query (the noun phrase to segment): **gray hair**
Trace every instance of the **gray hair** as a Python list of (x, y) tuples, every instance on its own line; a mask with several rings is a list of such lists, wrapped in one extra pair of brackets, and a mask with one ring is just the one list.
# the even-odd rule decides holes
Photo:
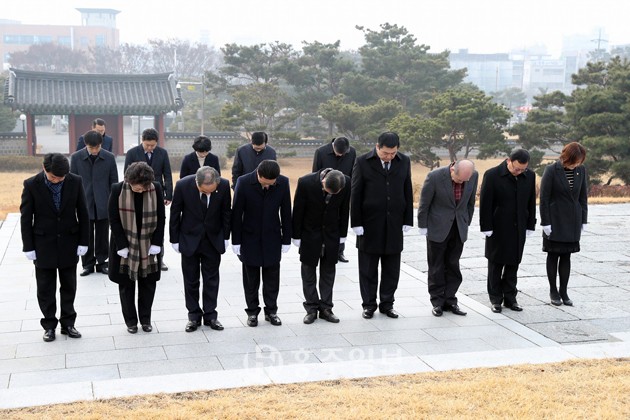
[(336, 194), (344, 188), (346, 183), (345, 176), (341, 171), (335, 170), (331, 170), (329, 169), (324, 178), (324, 186), (328, 189), (334, 194)]
[(453, 167), (455, 174), (459, 174), (460, 165), (464, 166), (468, 166), (472, 168), (473, 171), (475, 169), (474, 164), (471, 160), (465, 159), (461, 160), (455, 161)]
[(207, 166), (201, 166), (196, 172), (196, 182), (198, 186), (205, 184), (218, 184), (220, 181), (220, 176), (217, 170), (211, 167)]

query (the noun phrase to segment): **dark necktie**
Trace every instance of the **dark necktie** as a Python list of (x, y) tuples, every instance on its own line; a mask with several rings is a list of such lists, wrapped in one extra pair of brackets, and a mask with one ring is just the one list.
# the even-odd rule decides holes
[(386, 172), (389, 171), (390, 163), (391, 162), (385, 162), (384, 164), (384, 168)]
[(152, 154), (151, 152), (147, 152), (146, 154), (146, 158), (147, 162), (148, 163), (150, 164), (151, 162)]
[(208, 196), (204, 193), (202, 193), (201, 196), (201, 202), (204, 216), (206, 214), (208, 206)]

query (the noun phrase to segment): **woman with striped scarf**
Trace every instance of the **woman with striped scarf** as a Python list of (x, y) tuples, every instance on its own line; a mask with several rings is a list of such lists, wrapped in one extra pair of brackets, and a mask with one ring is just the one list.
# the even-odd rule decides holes
[[(137, 162), (130, 165), (125, 172), (124, 181), (113, 185), (108, 205), (111, 234), (109, 260), (109, 279), (118, 284), (122, 311), (128, 333), (135, 334), (138, 330), (138, 320), (144, 332), (152, 332), (151, 310), (157, 283), (161, 276), (161, 259), (160, 252), (163, 244), (165, 221), (165, 209), (161, 185), (154, 181), (154, 172), (146, 162)], [(138, 306), (136, 311), (135, 296), (136, 282), (138, 286)]]

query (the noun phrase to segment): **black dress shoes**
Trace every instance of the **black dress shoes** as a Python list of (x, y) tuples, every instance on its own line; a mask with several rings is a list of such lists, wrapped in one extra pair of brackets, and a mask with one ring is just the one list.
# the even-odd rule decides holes
[(573, 306), (573, 303), (571, 299), (567, 296), (566, 298), (562, 298), (562, 303), (567, 306)]
[(138, 331), (138, 327), (136, 326), (128, 326), (127, 329), (128, 333), (132, 334), (136, 334)]
[(169, 267), (162, 261), (161, 266), (161, 271), (168, 271)]
[(562, 300), (559, 294), (557, 292), (555, 293), (550, 293), (550, 301), (552, 305), (557, 306), (561, 306), (562, 304)]
[(145, 332), (151, 332), (152, 330), (153, 329), (151, 324), (142, 324), (142, 330)]
[(319, 314), (319, 318), (327, 321), (333, 323), (339, 323), (340, 321), (338, 317), (329, 309), (323, 309), (325, 310), (320, 310)]
[(495, 313), (500, 313), (502, 312), (502, 308), (500, 304), (492, 304), (491, 307), (492, 312)]
[(205, 321), (204, 320), (204, 325), (209, 326), (211, 329), (220, 331), (225, 329), (224, 328), (223, 326), (218, 320), (214, 319), (213, 320)]
[(504, 304), (505, 307), (518, 312), (522, 311), (523, 309), (518, 303), (514, 302), (515, 303)]
[(94, 272), (94, 268), (92, 267), (86, 267), (85, 269), (84, 267), (80, 273), (80, 276), (87, 276)]
[(188, 321), (186, 325), (185, 330), (187, 332), (192, 332), (196, 331), (198, 327), (201, 324), (197, 321)]
[(394, 319), (399, 317), (399, 314), (393, 309), (389, 309), (385, 311), (381, 311), (381, 313), (385, 314), (386, 316), (390, 318), (394, 318)]
[(370, 319), (372, 318), (375, 311), (372, 309), (365, 308), (362, 313), (362, 317), (366, 319)]
[(60, 330), (61, 334), (66, 335), (67, 335), (71, 338), (81, 338), (82, 335), (78, 331), (74, 326), (70, 326), (64, 327), (62, 326)]
[(449, 311), (456, 315), (462, 316), (466, 316), (467, 314), (467, 312), (461, 310), (457, 304), (453, 305), (450, 305), (442, 307), (444, 311)]
[(272, 325), (276, 326), (280, 326), (282, 323), (279, 317), (275, 313), (273, 314), (266, 314), (265, 316), (265, 320), (271, 323)]
[(107, 263), (96, 267), (96, 271), (101, 273), (105, 275), (107, 275), (109, 272)]
[(317, 313), (315, 312), (310, 312), (312, 313), (308, 313), (304, 316), (303, 321), (304, 324), (311, 324), (315, 321), (317, 317)]
[(44, 334), (43, 337), (43, 341), (48, 342), (54, 341), (56, 338), (55, 329), (47, 329)]
[(343, 253), (339, 253), (338, 257), (338, 261), (344, 263), (348, 263), (349, 261), (344, 255)]
[(441, 306), (434, 306), (432, 310), (432, 314), (437, 317), (439, 317), (443, 315), (443, 310)]
[(258, 325), (258, 319), (256, 315), (249, 315), (247, 321), (247, 325), (250, 327), (257, 327)]

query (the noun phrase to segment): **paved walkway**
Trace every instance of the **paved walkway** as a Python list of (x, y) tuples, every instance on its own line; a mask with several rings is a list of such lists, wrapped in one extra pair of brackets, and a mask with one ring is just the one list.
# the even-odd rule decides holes
[(278, 383), (288, 383), (528, 363), (554, 362), (577, 358), (630, 357), (630, 249), (624, 236), (630, 231), (630, 205), (590, 206), (589, 226), (582, 242), (583, 252), (574, 256), (570, 294), (576, 305), (572, 308), (548, 305), (544, 262), (539, 231), (527, 243), (519, 283), (519, 301), (526, 309), (519, 314), (508, 310), (494, 315), (486, 303), (483, 240), (474, 225), (462, 259), (464, 278), (459, 303), (469, 314), (464, 318), (447, 313), (441, 318), (432, 317), (426, 285), (426, 244), (415, 228), (407, 237), (395, 307), (402, 316), (396, 320), (377, 313), (372, 320), (362, 320), (354, 236), (350, 235), (346, 254), (351, 263), (338, 265), (334, 311), (342, 320), (336, 325), (318, 319), (313, 325), (305, 325), (298, 255), (294, 247), (282, 259), (279, 313), (284, 325), (275, 328), (261, 318), (258, 328), (247, 328), (239, 260), (229, 250), (222, 259), (218, 314), (226, 329), (218, 333), (205, 326), (193, 333), (183, 332), (187, 320), (178, 255), (167, 246), (165, 260), (171, 267), (158, 284), (153, 311), (153, 333), (127, 334), (121, 313), (117, 287), (101, 274), (79, 277), (76, 304), (78, 316), (76, 325), (84, 337), (75, 341), (59, 334), (53, 343), (42, 342), (41, 315), (37, 304), (33, 266), (22, 254), (18, 214), (10, 214), (0, 231), (0, 408), (18, 407), (162, 392), (182, 392)]

